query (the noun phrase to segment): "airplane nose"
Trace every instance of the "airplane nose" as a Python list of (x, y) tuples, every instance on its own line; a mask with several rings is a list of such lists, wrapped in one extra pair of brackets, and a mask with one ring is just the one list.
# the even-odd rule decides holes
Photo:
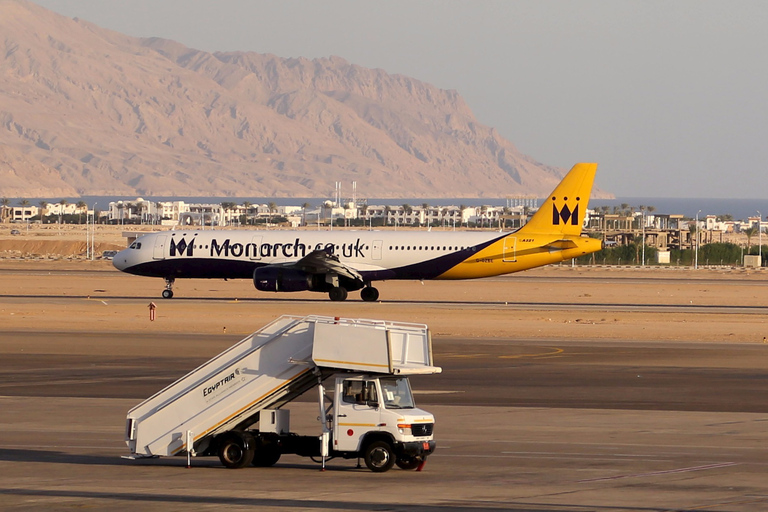
[(129, 257), (128, 249), (123, 249), (125, 250), (120, 251), (114, 256), (112, 261), (115, 268), (122, 271), (129, 266)]

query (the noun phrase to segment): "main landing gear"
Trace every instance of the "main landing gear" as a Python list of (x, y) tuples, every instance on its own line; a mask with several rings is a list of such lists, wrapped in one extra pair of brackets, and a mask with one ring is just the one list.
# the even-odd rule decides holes
[(371, 286), (367, 286), (361, 290), (361, 297), (363, 301), (370, 302), (375, 302), (379, 297), (379, 291), (375, 288)]
[(335, 301), (343, 301), (347, 299), (348, 293), (346, 289), (340, 286), (336, 286), (331, 288), (329, 292), (329, 296), (330, 300)]
[[(333, 301), (343, 301), (347, 299), (348, 295), (348, 291), (343, 287), (339, 286), (335, 286), (329, 290), (329, 298)], [(376, 301), (379, 297), (379, 293), (377, 289), (371, 286), (366, 286), (361, 291), (361, 297), (363, 301), (370, 302)]]
[(172, 288), (175, 281), (175, 279), (173, 278), (165, 278), (165, 290), (163, 290), (162, 295), (163, 298), (168, 299), (172, 298), (174, 294), (173, 293)]

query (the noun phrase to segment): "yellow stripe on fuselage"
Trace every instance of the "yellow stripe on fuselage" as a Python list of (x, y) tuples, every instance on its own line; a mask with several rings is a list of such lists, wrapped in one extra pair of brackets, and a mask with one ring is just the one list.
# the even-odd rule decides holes
[(525, 236), (533, 242), (520, 242), (519, 233), (510, 236), (516, 239), (515, 245), (509, 244), (508, 236), (494, 243), (453, 267), (436, 278), (445, 280), (456, 279), (467, 279), (488, 277), (517, 272), (566, 260), (599, 251), (602, 246), (602, 242), (596, 239), (577, 237), (570, 237), (566, 238), (576, 244), (575, 248), (561, 250), (554, 248), (550, 248), (547, 244), (563, 239), (563, 237), (550, 235), (532, 236)]
[(440, 275), (436, 279), (463, 279), (480, 278), (516, 272), (554, 263), (595, 252), (602, 248), (601, 241), (580, 236), (597, 167), (595, 163), (578, 163), (570, 170), (526, 225), (517, 231), (498, 240)]

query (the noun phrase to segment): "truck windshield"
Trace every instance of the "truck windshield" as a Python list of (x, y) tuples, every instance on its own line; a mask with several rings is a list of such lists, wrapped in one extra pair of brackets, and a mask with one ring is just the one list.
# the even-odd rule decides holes
[(385, 408), (390, 409), (406, 409), (415, 407), (408, 379), (403, 376), (398, 378), (384, 378), (380, 380), (381, 384), (384, 403)]

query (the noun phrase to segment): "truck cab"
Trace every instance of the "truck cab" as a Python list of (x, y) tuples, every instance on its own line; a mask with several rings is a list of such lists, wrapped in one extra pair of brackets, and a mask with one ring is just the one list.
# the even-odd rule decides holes
[(434, 415), (416, 407), (408, 378), (404, 376), (383, 375), (342, 375), (335, 376), (335, 389), (334, 398), (331, 454), (338, 454), (346, 457), (362, 455), (369, 469), (376, 471), (386, 471), (395, 464), (404, 469), (417, 468), (436, 447), (433, 437)]

